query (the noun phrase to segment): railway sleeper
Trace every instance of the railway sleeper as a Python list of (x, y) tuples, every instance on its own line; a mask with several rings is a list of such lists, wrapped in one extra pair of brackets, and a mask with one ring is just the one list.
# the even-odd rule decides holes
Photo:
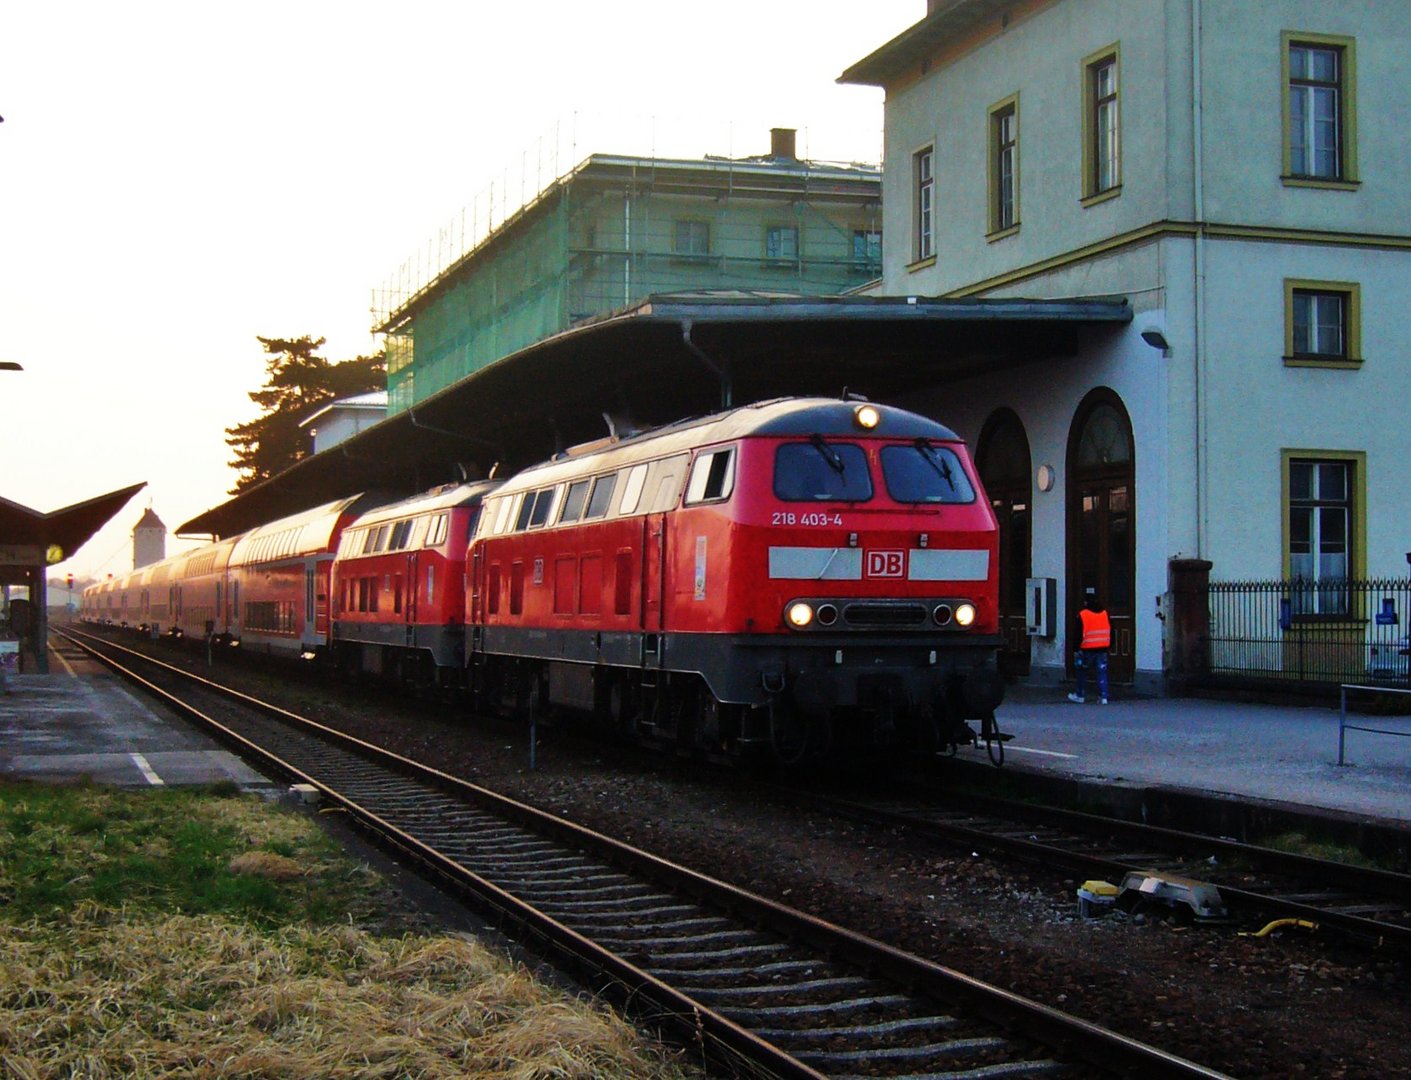
[(786, 1028), (755, 1029), (751, 1033), (769, 1042), (787, 1038), (794, 1047), (804, 1046), (815, 1043), (826, 1044), (838, 1041), (850, 1041), (908, 1036), (945, 1031), (964, 1026), (965, 1022), (953, 1016), (942, 1015), (901, 1018), (866, 1024), (834, 1027)]
[(667, 980), (688, 982), (692, 985), (708, 985), (713, 981), (728, 983), (744, 978), (757, 978), (772, 975), (811, 974), (827, 966), (815, 960), (789, 960), (745, 966), (700, 968), (678, 967), (654, 963), (651, 972)]
[[(764, 936), (753, 930), (727, 930), (697, 935), (667, 936), (635, 936), (628, 938), (613, 938), (610, 933), (600, 936), (599, 943), (609, 948), (621, 948), (640, 953), (660, 950), (668, 953), (710, 944), (731, 945), (745, 945), (766, 940)], [(633, 928), (622, 927), (624, 932), (630, 932)]]
[(781, 1021), (813, 1019), (834, 1016), (864, 1015), (870, 1012), (891, 1010), (916, 1004), (915, 999), (899, 994), (888, 994), (865, 998), (858, 998), (835, 1002), (821, 1002), (787, 1005), (759, 1006), (729, 1010), (728, 1015), (734, 1021), (754, 1028)]
[(868, 979), (856, 976), (838, 976), (795, 982), (765, 983), (753, 982), (744, 986), (713, 987), (673, 984), (682, 992), (707, 1004), (729, 1007), (729, 1002), (742, 999), (752, 1003), (757, 999), (790, 997), (798, 995), (816, 996), (826, 992), (849, 995), (876, 988), (877, 984)]
[(1000, 1052), (1013, 1049), (1013, 1043), (999, 1037), (987, 1036), (910, 1046), (878, 1048), (874, 1047), (851, 1051), (818, 1051), (796, 1052), (795, 1056), (807, 1064), (833, 1072), (837, 1066), (853, 1066), (883, 1062), (934, 1062), (938, 1059), (972, 1057), (993, 1052)]

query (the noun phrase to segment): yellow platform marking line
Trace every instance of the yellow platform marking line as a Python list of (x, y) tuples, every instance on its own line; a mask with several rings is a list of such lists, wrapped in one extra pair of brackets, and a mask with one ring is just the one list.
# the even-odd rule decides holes
[(63, 655), (62, 653), (57, 650), (51, 649), (50, 651), (53, 656), (57, 658), (64, 670), (71, 676), (77, 678), (78, 676), (74, 668)]
[(135, 752), (128, 755), (147, 780), (151, 786), (164, 785), (164, 781), (151, 767), (144, 755)]

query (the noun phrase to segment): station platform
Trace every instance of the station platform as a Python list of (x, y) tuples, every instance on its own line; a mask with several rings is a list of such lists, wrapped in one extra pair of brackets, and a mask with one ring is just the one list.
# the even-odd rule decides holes
[(48, 674), (9, 675), (6, 681), (9, 694), (0, 694), (0, 779), (71, 783), (87, 781), (118, 786), (201, 785), (230, 780), (249, 790), (272, 791), (284, 789), (171, 713), (136, 697), (115, 675), (97, 663), (50, 648)]
[[(1011, 688), (997, 715), (1001, 730), (1015, 735), (1007, 745), (1005, 768), (1047, 774), (1090, 785), (1156, 787), (1276, 804), (1293, 809), (1357, 816), (1411, 829), (1411, 738), (1349, 729), (1345, 734), (1344, 764), (1339, 765), (1339, 710), (1336, 705), (1267, 705), (1184, 697), (1112, 699), (1109, 705), (1069, 703), (1065, 689)], [(1411, 717), (1349, 714), (1348, 724), (1411, 734)], [(960, 752), (968, 759), (985, 760), (984, 748)]]

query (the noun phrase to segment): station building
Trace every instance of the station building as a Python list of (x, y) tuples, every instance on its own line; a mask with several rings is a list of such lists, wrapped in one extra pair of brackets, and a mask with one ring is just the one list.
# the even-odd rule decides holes
[[(1071, 623), (1087, 588), (1099, 591), (1114, 618), (1113, 681), (1158, 687), (1172, 657), (1166, 604), (1183, 573), (1271, 581), (1276, 624), (1258, 630), (1209, 627), (1207, 662), (1220, 663), (1220, 649), (1253, 652), (1261, 670), (1286, 674), (1314, 637), (1361, 653), (1375, 627), (1404, 649), (1408, 615), (1403, 598), (1373, 617), (1368, 596), (1348, 590), (1345, 580), (1403, 577), (1411, 543), (1411, 438), (1405, 416), (1411, 311), (1411, 26), (1404, 3), (1278, 0), (931, 0), (921, 21), (844, 72), (841, 81), (885, 88), (884, 262), (877, 293), (945, 298), (1126, 298), (1134, 315), (1129, 324), (1094, 328), (1075, 355), (983, 372), (904, 402), (944, 419), (973, 443), (1002, 528), (1010, 668), (1039, 681), (1062, 679), (1072, 660)], [(1051, 637), (1026, 635), (1026, 582), (1052, 580), (1062, 620)]]

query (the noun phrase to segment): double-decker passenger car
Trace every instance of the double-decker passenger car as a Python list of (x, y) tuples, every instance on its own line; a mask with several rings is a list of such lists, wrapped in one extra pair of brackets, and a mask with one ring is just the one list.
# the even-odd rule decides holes
[(939, 748), (971, 737), (966, 719), (990, 719), (1003, 694), (995, 666), (998, 639), (996, 523), (964, 446), (950, 429), (913, 413), (856, 401), (784, 398), (673, 425), (637, 437), (600, 443), (519, 473), (488, 497), (471, 545), (468, 575), (469, 662), (473, 684), (496, 699), (590, 708), (638, 735), (696, 750), (742, 756), (757, 751), (789, 763), (832, 744), (860, 748)]
[(309, 656), (319, 654), (327, 644), (330, 621), (329, 599), (332, 565), (344, 528), (357, 517), (359, 495), (331, 502), (253, 529), (237, 538), (228, 559), (230, 614), (226, 632), (231, 640), (248, 650)]
[(485, 481), (439, 488), (425, 494), (368, 511), (343, 532), (331, 580), (335, 611), (331, 644), (336, 662), (346, 671), (392, 676), (399, 681), (428, 685), (458, 685), (464, 671), (465, 563), (470, 533), (483, 496), (498, 485)]
[(81, 608), (83, 619), (136, 628), (154, 634), (203, 638), (276, 654), (313, 657), (326, 647), (329, 627), (329, 587), (332, 563), (343, 528), (356, 516), (361, 496), (338, 500), (253, 529), (249, 532), (170, 557), (84, 590)]

